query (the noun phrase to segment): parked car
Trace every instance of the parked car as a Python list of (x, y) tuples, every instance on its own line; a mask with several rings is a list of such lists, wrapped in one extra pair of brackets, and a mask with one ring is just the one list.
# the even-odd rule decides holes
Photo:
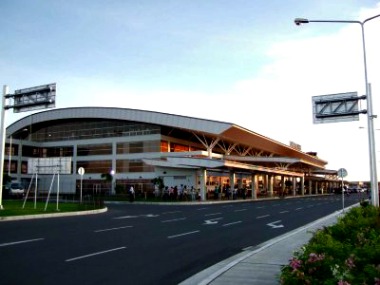
[(16, 181), (9, 183), (5, 188), (7, 194), (11, 196), (23, 196), (25, 193), (25, 189), (21, 183)]

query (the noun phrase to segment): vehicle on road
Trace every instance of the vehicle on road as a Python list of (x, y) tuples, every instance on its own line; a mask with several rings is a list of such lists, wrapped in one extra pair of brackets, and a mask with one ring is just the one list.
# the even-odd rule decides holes
[(14, 181), (5, 186), (5, 190), (7, 195), (12, 196), (23, 196), (25, 193), (25, 189), (22, 184), (23, 183), (16, 181)]

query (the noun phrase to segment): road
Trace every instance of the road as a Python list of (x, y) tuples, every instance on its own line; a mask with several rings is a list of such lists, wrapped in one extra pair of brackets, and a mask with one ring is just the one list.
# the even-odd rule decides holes
[[(146, 205), (136, 204), (108, 205), (109, 211), (103, 214), (82, 216), (15, 221), (0, 222), (0, 284), (7, 284), (135, 284), (177, 284), (196, 273), (247, 248), (254, 246), (299, 227), (342, 208), (341, 195), (326, 196), (249, 202), (187, 205)], [(345, 198), (345, 206), (359, 202), (357, 194)]]

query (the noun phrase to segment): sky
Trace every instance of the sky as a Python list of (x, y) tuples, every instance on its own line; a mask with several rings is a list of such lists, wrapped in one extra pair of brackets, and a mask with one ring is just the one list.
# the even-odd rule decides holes
[[(100, 106), (121, 107), (161, 112), (233, 123), (287, 145), (292, 141), (300, 145), (303, 152), (317, 152), (318, 157), (328, 162), (326, 168), (336, 170), (344, 167), (348, 173), (347, 180), (370, 181), (367, 116), (362, 114), (359, 121), (341, 123), (313, 124), (312, 96), (351, 92), (366, 93), (360, 24), (314, 23), (296, 26), (293, 19), (300, 17), (317, 20), (363, 20), (380, 14), (380, 1), (370, 0), (175, 0), (0, 0), (0, 36), (0, 84), (8, 86), (11, 94), (14, 90), (56, 82), (57, 86), (56, 107)], [(380, 17), (369, 21), (364, 25), (365, 33), (368, 80), (372, 85), (373, 113), (380, 115), (380, 57)], [(375, 130), (377, 172), (380, 173), (380, 129)], [(9, 109), (5, 122), (7, 126), (31, 112), (13, 114)], [(366, 100), (361, 100), (361, 109), (367, 109)], [(375, 118), (374, 127), (379, 129), (380, 125)]]

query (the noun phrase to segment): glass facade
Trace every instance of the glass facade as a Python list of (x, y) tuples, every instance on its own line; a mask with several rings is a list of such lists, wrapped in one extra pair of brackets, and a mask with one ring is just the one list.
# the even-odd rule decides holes
[(99, 173), (101, 174), (106, 173), (110, 173), (110, 172), (112, 169), (112, 161), (110, 160), (96, 160), (92, 161), (78, 161), (77, 164), (77, 169), (81, 168), (82, 166), (85, 170), (87, 174), (90, 173)]
[[(94, 185), (103, 191), (110, 186), (101, 179), (100, 174), (109, 173), (113, 170), (117, 173), (127, 175), (131, 172), (135, 175), (130, 175), (131, 179), (119, 178), (125, 180), (123, 184), (129, 184), (133, 180), (134, 186), (141, 185), (141, 189), (152, 189), (151, 179), (145, 179), (143, 173), (153, 173), (156, 167), (143, 163), (144, 153), (177, 152), (193, 151), (201, 148), (199, 141), (195, 140), (192, 134), (183, 130), (181, 131), (175, 129), (152, 124), (146, 124), (123, 120), (89, 119), (85, 118), (77, 120), (68, 119), (47, 121), (30, 125), (28, 134), (12, 146), (11, 150), (9, 142), (5, 153), (11, 152), (12, 160), (10, 164), (6, 161), (5, 171), (11, 168), (10, 173), (20, 175), (28, 174), (28, 158), (72, 157), (76, 167), (72, 169), (72, 174), (77, 175), (73, 170), (83, 167), (88, 179), (88, 190), (93, 191)], [(159, 135), (164, 136), (166, 140), (152, 139), (152, 135)], [(131, 136), (142, 137), (137, 140)], [(128, 159), (129, 154), (134, 157)], [(105, 156), (100, 158), (94, 156)], [(145, 141), (144, 138), (151, 138)], [(22, 145), (22, 152), (19, 150)], [(22, 153), (22, 158), (18, 157)]]
[(116, 172), (119, 173), (125, 173), (132, 172), (130, 173), (137, 172), (153, 172), (155, 167), (147, 165), (142, 162), (142, 160), (117, 160), (116, 163)]
[(96, 144), (82, 145), (78, 145), (77, 148), (77, 156), (82, 156), (101, 155), (111, 155), (112, 153), (112, 144), (110, 143), (106, 143), (108, 144)]
[(72, 157), (73, 155), (73, 147), (71, 146), (59, 147), (60, 146), (52, 147), (41, 147), (29, 146), (23, 145), (22, 150), (22, 155), (25, 157), (31, 157), (35, 158), (44, 157)]
[(52, 141), (92, 139), (101, 138), (116, 137), (133, 136), (155, 134), (159, 134), (161, 130), (159, 126), (134, 122), (129, 122), (122, 120), (105, 120), (94, 119), (72, 120), (68, 119), (66, 120), (52, 121), (40, 123), (33, 126), (33, 131), (30, 135), (30, 139), (33, 141), (43, 142)]
[(117, 146), (117, 154), (139, 153), (156, 152), (160, 152), (160, 142), (158, 141), (141, 141), (137, 142), (128, 142), (118, 143)]

